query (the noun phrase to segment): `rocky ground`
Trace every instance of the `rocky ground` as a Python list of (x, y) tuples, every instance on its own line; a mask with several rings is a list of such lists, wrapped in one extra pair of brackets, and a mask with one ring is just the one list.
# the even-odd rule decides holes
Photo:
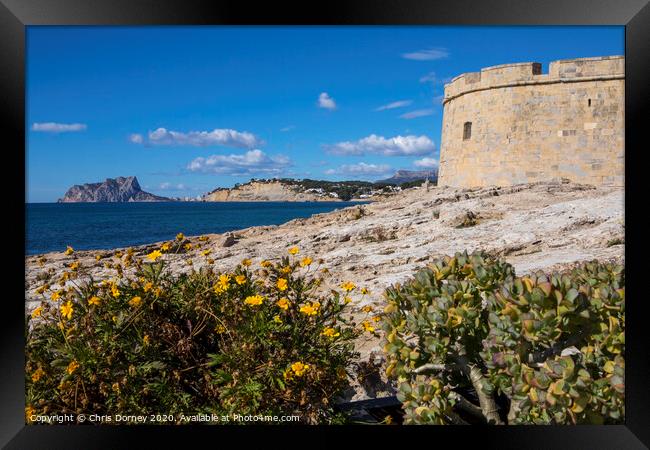
[[(209, 235), (203, 242), (196, 237), (187, 238), (197, 247), (188, 254), (163, 256), (173, 270), (179, 272), (197, 269), (207, 262), (201, 251), (210, 248), (215, 269), (228, 270), (245, 258), (274, 260), (285, 254), (288, 247), (298, 245), (301, 254), (323, 259), (321, 266), (331, 269), (331, 286), (350, 280), (372, 292), (354, 305), (360, 316), (362, 307), (370, 305), (379, 310), (383, 307), (382, 292), (388, 285), (405, 280), (434, 257), (481, 249), (504, 258), (521, 274), (541, 269), (561, 269), (586, 260), (624, 260), (624, 191), (620, 188), (594, 187), (569, 183), (536, 183), (506, 187), (465, 189), (444, 187), (418, 188), (410, 189), (382, 201), (291, 221), (279, 226), (254, 227), (224, 235)], [(105, 268), (104, 262), (117, 259), (113, 254), (123, 248), (101, 251), (79, 251), (67, 257), (63, 252), (26, 257), (26, 312), (38, 305), (43, 297), (35, 292), (46, 278), (57, 280), (69, 262), (76, 260), (89, 269), (96, 280), (115, 277), (115, 270)], [(359, 369), (363, 374), (346, 395), (351, 400), (388, 395), (392, 390), (379, 376), (376, 369), (381, 365), (381, 346), (379, 338), (366, 335), (357, 345), (360, 352)], [(143, 255), (158, 247), (159, 243), (134, 248), (137, 254)], [(188, 257), (193, 260), (193, 267), (186, 264)], [(96, 262), (95, 254), (101, 254), (103, 258)]]

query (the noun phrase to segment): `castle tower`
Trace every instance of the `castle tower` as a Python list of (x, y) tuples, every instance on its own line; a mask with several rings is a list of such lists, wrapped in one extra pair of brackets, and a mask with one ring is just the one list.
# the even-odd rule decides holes
[(555, 61), (550, 64), (548, 74), (541, 74), (541, 63), (508, 64), (485, 68), (478, 72), (461, 74), (445, 86), (443, 103), (444, 107), (438, 184), (463, 187), (512, 184), (565, 179), (585, 184), (624, 186), (624, 56), (610, 56)]

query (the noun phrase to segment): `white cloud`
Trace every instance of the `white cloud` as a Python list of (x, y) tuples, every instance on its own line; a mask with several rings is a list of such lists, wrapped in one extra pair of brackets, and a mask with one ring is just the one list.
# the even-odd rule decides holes
[(72, 132), (83, 131), (87, 129), (87, 125), (80, 123), (70, 123), (72, 124), (49, 122), (44, 123), (33, 123), (32, 128), (33, 131), (48, 132), (58, 133), (61, 132)]
[(173, 184), (169, 182), (162, 182), (158, 187), (159, 190), (171, 191), (175, 191), (186, 190), (187, 188), (183, 183), (175, 184)]
[(148, 138), (146, 141), (142, 135), (135, 133), (130, 136), (130, 141), (138, 144), (155, 145), (182, 146), (209, 147), (207, 146), (222, 146), (240, 148), (253, 148), (263, 144), (264, 142), (252, 133), (239, 131), (230, 129), (215, 129), (211, 131), (200, 131), (180, 132), (166, 129), (162, 127), (148, 133)]
[(421, 159), (414, 161), (414, 165), (417, 167), (422, 168), (428, 168), (432, 169), (438, 167), (438, 160), (434, 158), (426, 157)]
[(337, 106), (335, 100), (331, 97), (330, 97), (328, 93), (324, 92), (319, 95), (318, 102), (318, 106), (321, 108), (332, 110), (336, 109)]
[(420, 78), (419, 80), (421, 83), (425, 83), (429, 82), (433, 84), (437, 82), (438, 80), (437, 76), (436, 76), (435, 72), (432, 71), (425, 75)]
[(292, 130), (296, 128), (294, 125), (290, 125), (285, 127), (284, 127), (280, 129), (280, 131), (285, 132), (291, 131)]
[(434, 110), (432, 109), (422, 109), (420, 110), (416, 110), (400, 115), (400, 118), (407, 119), (412, 119), (420, 117), (427, 116), (434, 114)]
[(141, 144), (144, 142), (144, 138), (141, 134), (135, 133), (134, 133), (130, 135), (129, 136), (128, 140), (133, 143), (137, 144)]
[(193, 172), (227, 175), (239, 176), (259, 174), (279, 174), (292, 165), (288, 157), (279, 155), (275, 156), (270, 156), (258, 149), (254, 149), (246, 152), (244, 155), (230, 154), (232, 155), (213, 155), (207, 158), (197, 157), (188, 164), (187, 169)]
[(386, 138), (373, 134), (356, 141), (345, 141), (330, 145), (325, 145), (324, 148), (329, 154), (344, 155), (355, 155), (376, 154), (386, 156), (418, 156), (432, 153), (435, 149), (435, 143), (425, 135), (419, 136), (410, 135), (406, 136), (398, 136), (390, 138)]
[(449, 52), (444, 48), (433, 48), (409, 53), (402, 54), (402, 58), (413, 60), (424, 61), (442, 59), (449, 56)]
[(433, 98), (432, 101), (434, 105), (442, 105), (444, 99), (444, 95), (438, 95)]
[(392, 170), (390, 166), (385, 164), (371, 164), (360, 162), (361, 163), (346, 165), (342, 165), (335, 169), (329, 169), (323, 172), (328, 175), (337, 175), (335, 174), (363, 177), (385, 175), (391, 172)]
[(396, 101), (385, 105), (383, 105), (375, 109), (375, 111), (381, 111), (394, 109), (403, 107), (408, 106), (412, 104), (412, 100), (404, 100), (400, 101)]

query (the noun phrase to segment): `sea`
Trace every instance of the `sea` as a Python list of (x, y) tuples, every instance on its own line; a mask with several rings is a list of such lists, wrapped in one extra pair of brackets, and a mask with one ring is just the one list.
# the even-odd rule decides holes
[(173, 239), (179, 231), (189, 236), (213, 233), (222, 233), (259, 225), (278, 225), (296, 218), (306, 218), (318, 213), (323, 213), (366, 202), (164, 202), (138, 203), (26, 203), (26, 255), (63, 251), (69, 246), (77, 250), (107, 249), (140, 245)]

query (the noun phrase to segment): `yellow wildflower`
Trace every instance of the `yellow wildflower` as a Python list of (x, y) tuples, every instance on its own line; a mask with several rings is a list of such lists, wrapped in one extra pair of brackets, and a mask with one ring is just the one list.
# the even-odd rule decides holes
[(309, 316), (313, 316), (317, 314), (320, 307), (320, 303), (316, 302), (314, 302), (309, 304), (305, 305), (300, 308), (300, 312), (301, 312)]
[(184, 234), (180, 232), (176, 235), (176, 239), (179, 241), (182, 241), (184, 238)]
[(368, 305), (366, 307), (365, 305), (362, 309), (363, 312), (368, 313), (372, 312), (373, 310), (372, 306)]
[(352, 298), (348, 296), (345, 296), (343, 300), (344, 300), (344, 304), (347, 304), (351, 302), (352, 300)]
[(260, 265), (265, 268), (272, 266), (272, 264), (271, 262), (267, 260), (264, 260), (260, 262)]
[(293, 269), (289, 266), (285, 266), (287, 267), (283, 267), (280, 269), (281, 273), (285, 274), (289, 274), (292, 270)]
[(293, 371), (296, 376), (301, 376), (311, 367), (307, 364), (305, 364), (301, 362), (296, 362), (291, 365), (292, 372)]
[(67, 248), (65, 252), (65, 255), (70, 255), (74, 253), (74, 249), (70, 246), (67, 246)]
[(90, 305), (94, 305), (99, 306), (100, 302), (100, 298), (96, 296), (92, 296), (88, 301), (89, 306)]
[(38, 382), (45, 374), (44, 370), (43, 369), (39, 367), (36, 371), (33, 372), (31, 378), (33, 382)]
[(215, 329), (216, 333), (221, 334), (225, 332), (226, 332), (226, 327), (221, 324), (219, 324)]
[(70, 320), (72, 316), (73, 310), (72, 302), (68, 301), (67, 303), (62, 305), (60, 309), (62, 316)]
[(334, 338), (340, 336), (340, 332), (337, 332), (334, 328), (328, 327), (326, 328), (325, 328), (321, 334), (328, 337), (333, 339)]
[(356, 285), (353, 283), (349, 281), (341, 284), (341, 288), (345, 290), (346, 292), (350, 292), (356, 288)]
[(171, 248), (171, 244), (169, 242), (165, 242), (161, 247), (161, 250), (165, 252), (169, 251)]
[(290, 368), (288, 368), (283, 372), (283, 376), (285, 380), (291, 380), (293, 377), (293, 373)]
[(69, 268), (74, 271), (78, 270), (80, 264), (77, 260), (69, 265)]
[(283, 323), (279, 315), (275, 315), (273, 319), (274, 322), (281, 324)]
[(255, 296), (249, 296), (245, 299), (244, 303), (251, 306), (258, 306), (262, 304), (264, 299), (262, 296), (258, 295), (253, 295)]
[(191, 243), (186, 243), (184, 246), (185, 249), (188, 250), (192, 249), (192, 247), (193, 247)]
[(292, 247), (288, 249), (288, 253), (292, 255), (295, 255), (299, 253), (299, 247), (295, 246)]
[(361, 294), (364, 295), (366, 295), (370, 293), (369, 289), (365, 287), (364, 286), (361, 290)]
[(313, 260), (311, 257), (304, 257), (300, 262), (300, 264), (303, 268), (312, 264)]
[(219, 284), (220, 289), (224, 291), (228, 289), (229, 286), (230, 276), (226, 274), (221, 274), (219, 277), (218, 286)]
[(245, 266), (246, 267), (250, 266), (252, 264), (252, 260), (247, 258), (246, 258), (242, 260), (241, 265)]
[(41, 315), (42, 311), (43, 308), (40, 306), (33, 310), (33, 311), (31, 315), (33, 319), (34, 318), (38, 317)]
[(287, 310), (289, 306), (289, 302), (287, 298), (284, 297), (279, 299), (277, 303), (277, 306), (284, 310)]
[(28, 422), (32, 422), (35, 420), (34, 418), (36, 411), (37, 410), (30, 405), (25, 408), (25, 415), (26, 419)]
[(99, 261), (101, 259), (101, 255), (100, 254), (96, 254), (95, 257), (96, 261)]
[(375, 322), (379, 322), (381, 319), (381, 317), (379, 316), (375, 316), (371, 319)]
[(198, 239), (201, 241), (205, 241), (209, 240), (209, 237), (207, 236), (200, 236)]
[(286, 279), (282, 278), (281, 278), (277, 280), (277, 287), (280, 291), (284, 291), (288, 288), (288, 284)]
[(147, 258), (153, 262), (154, 262), (163, 255), (162, 254), (159, 250), (154, 250), (146, 256)]
[(120, 295), (119, 289), (118, 289), (117, 285), (113, 283), (111, 286), (111, 293), (114, 298), (118, 298)]
[(246, 276), (244, 275), (237, 275), (235, 278), (236, 283), (239, 285), (241, 285), (245, 283), (246, 281)]
[(138, 307), (141, 303), (142, 300), (140, 296), (135, 296), (129, 301), (129, 305), (133, 307)]
[(201, 252), (203, 256), (207, 256), (211, 253), (211, 249), (206, 249)]
[(369, 321), (365, 321), (361, 323), (362, 327), (363, 325), (364, 331), (371, 332), (371, 333), (375, 331), (375, 328), (371, 325)]
[(149, 335), (144, 335), (143, 338), (143, 344), (144, 346), (148, 346), (150, 342), (150, 338)]
[(144, 284), (143, 289), (145, 293), (152, 289), (153, 285), (153, 282), (149, 281)]
[(79, 368), (79, 365), (77, 361), (76, 360), (72, 360), (67, 367), (67, 373), (71, 375), (73, 373)]
[(58, 301), (61, 296), (61, 295), (60, 291), (56, 291), (51, 294), (51, 300), (54, 301)]

